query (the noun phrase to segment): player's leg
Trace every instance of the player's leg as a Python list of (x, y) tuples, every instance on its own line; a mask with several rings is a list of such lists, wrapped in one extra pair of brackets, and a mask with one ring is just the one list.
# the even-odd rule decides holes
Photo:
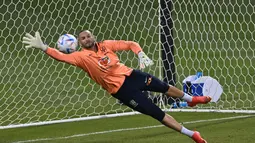
[(141, 91), (137, 90), (130, 90), (128, 87), (128, 90), (121, 91), (123, 92), (118, 91), (116, 94), (112, 94), (113, 96), (114, 97), (118, 99), (124, 104), (136, 111), (137, 111), (146, 115), (148, 115), (161, 122), (165, 115), (165, 113), (149, 99), (148, 98), (148, 97), (144, 95)]
[(128, 90), (124, 90), (126, 89), (122, 87), (117, 93), (118, 94), (113, 94), (113, 96), (121, 101), (126, 105), (135, 110), (139, 112), (150, 116), (157, 120), (166, 126), (175, 130), (190, 137), (195, 141), (198, 143), (206, 143), (204, 139), (196, 132), (190, 130), (186, 128), (180, 124), (171, 116), (165, 113), (157, 106), (150, 101), (141, 91), (137, 90), (133, 90), (133, 91), (128, 88), (125, 88)]
[(141, 90), (144, 90), (158, 92), (164, 93), (166, 95), (170, 97), (179, 98), (184, 100), (188, 102), (188, 105), (192, 107), (198, 104), (206, 104), (211, 101), (211, 97), (207, 96), (192, 96), (173, 86), (169, 85), (166, 83), (160, 80), (156, 77), (144, 72), (139, 71), (135, 71), (138, 76), (136, 77), (141, 77), (145, 79), (145, 81), (147, 82), (143, 83)]
[[(128, 88), (126, 89), (122, 86), (120, 90), (115, 94), (112, 94), (113, 96), (121, 101), (126, 105), (133, 109), (134, 110), (144, 114), (152, 117), (167, 126), (175, 130), (180, 132), (181, 130), (181, 126), (177, 121), (172, 118), (166, 118), (166, 115), (160, 108), (151, 102), (141, 91), (137, 90), (133, 90), (133, 91)], [(170, 117), (169, 114), (167, 117)]]
[(172, 97), (180, 98), (186, 101), (187, 101), (188, 105), (191, 107), (196, 106), (198, 104), (206, 104), (211, 101), (211, 97), (209, 96), (190, 96), (189, 94), (185, 93), (181, 90), (173, 86), (169, 85), (169, 87), (167, 91), (166, 93), (165, 91), (165, 95)]
[(196, 131), (192, 131), (188, 129), (183, 126), (182, 126), (171, 116), (167, 114), (165, 114), (164, 119), (163, 117), (162, 123), (166, 126), (176, 130), (177, 131), (190, 137), (197, 143), (207, 143), (206, 140), (201, 137), (200, 133)]

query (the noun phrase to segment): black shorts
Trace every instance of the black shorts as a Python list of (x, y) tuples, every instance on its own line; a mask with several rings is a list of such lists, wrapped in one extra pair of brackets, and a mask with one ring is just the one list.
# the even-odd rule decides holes
[(161, 122), (163, 119), (165, 115), (165, 113), (157, 106), (150, 100), (149, 100), (147, 96), (144, 95), (142, 91), (152, 91), (157, 92), (166, 93), (169, 87), (168, 83), (163, 82), (157, 78), (156, 77), (144, 72), (137, 70), (133, 70), (133, 71), (130, 76), (126, 76), (126, 78), (123, 84), (117, 93), (111, 95), (114, 97), (118, 99), (126, 105), (135, 110), (142, 113), (153, 117)]

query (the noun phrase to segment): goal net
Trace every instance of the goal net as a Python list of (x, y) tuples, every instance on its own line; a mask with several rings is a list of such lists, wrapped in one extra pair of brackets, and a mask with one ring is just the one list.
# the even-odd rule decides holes
[[(46, 124), (84, 119), (89, 119), (133, 114), (134, 112), (114, 99), (92, 80), (80, 69), (70, 65), (53, 60), (41, 51), (32, 49), (26, 50), (20, 41), (26, 32), (33, 33), (38, 30), (42, 33), (43, 40), (52, 47), (56, 47), (56, 42), (59, 36), (66, 33), (77, 35), (78, 31), (85, 29), (91, 30), (98, 40), (117, 39), (137, 41), (155, 64), (145, 70), (161, 79), (165, 78), (163, 73), (170, 70), (162, 63), (162, 44), (172, 44), (170, 43), (162, 43), (160, 30), (162, 26), (160, 22), (160, 12), (169, 11), (173, 26), (167, 26), (173, 33), (169, 35), (173, 41), (174, 51), (165, 54), (174, 56), (174, 61), (165, 60), (170, 64), (175, 64), (175, 71), (170, 71), (176, 79), (175, 83), (178, 88), (182, 89), (182, 80), (188, 76), (200, 71), (204, 74), (216, 78), (223, 86), (224, 91), (218, 103), (211, 103), (207, 106), (198, 106), (197, 109), (235, 110), (248, 111), (254, 110), (255, 102), (254, 88), (255, 84), (255, 65), (255, 32), (255, 2), (251, 0), (243, 0), (237, 1), (231, 0), (217, 1), (209, 0), (205, 1), (163, 0), (161, 2), (171, 3), (171, 7), (161, 8), (159, 1), (140, 0), (135, 2), (112, 0), (94, 0), (86, 1), (82, 0), (70, 1), (66, 0), (14, 1), (4, 0), (0, 2), (1, 34), (0, 40), (2, 44), (0, 50), (0, 128), (8, 128), (33, 125)], [(139, 68), (137, 55), (131, 52), (118, 52), (121, 62), (133, 68)], [(172, 107), (166, 105), (162, 108), (168, 109)], [(149, 95), (158, 95), (156, 92)]]

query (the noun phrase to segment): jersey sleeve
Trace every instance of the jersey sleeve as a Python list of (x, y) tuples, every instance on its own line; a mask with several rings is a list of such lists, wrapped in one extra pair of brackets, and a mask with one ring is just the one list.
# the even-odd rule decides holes
[(59, 61), (67, 63), (72, 65), (77, 66), (79, 65), (79, 61), (77, 59), (77, 54), (75, 52), (70, 54), (65, 54), (53, 48), (48, 47), (46, 51), (44, 52), (47, 54), (51, 57)]
[(116, 52), (117, 51), (127, 50), (131, 50), (136, 54), (138, 54), (141, 50), (142, 52), (142, 49), (139, 44), (133, 41), (116, 40), (115, 40), (107, 40), (103, 41), (108, 45), (111, 45), (108, 47), (110, 47), (112, 51)]

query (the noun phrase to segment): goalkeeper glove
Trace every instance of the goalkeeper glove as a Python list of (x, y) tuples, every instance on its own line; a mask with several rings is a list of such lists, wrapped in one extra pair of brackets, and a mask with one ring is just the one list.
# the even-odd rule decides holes
[(153, 61), (142, 51), (138, 53), (139, 61), (140, 65), (140, 69), (143, 69), (148, 66), (153, 65)]
[(37, 32), (35, 33), (35, 37), (28, 33), (27, 32), (23, 38), (23, 39), (22, 43), (24, 44), (28, 44), (28, 45), (24, 47), (26, 48), (32, 48), (32, 47), (43, 50), (44, 51), (46, 51), (48, 47), (48, 46), (43, 43), (41, 39), (40, 34), (41, 33)]

